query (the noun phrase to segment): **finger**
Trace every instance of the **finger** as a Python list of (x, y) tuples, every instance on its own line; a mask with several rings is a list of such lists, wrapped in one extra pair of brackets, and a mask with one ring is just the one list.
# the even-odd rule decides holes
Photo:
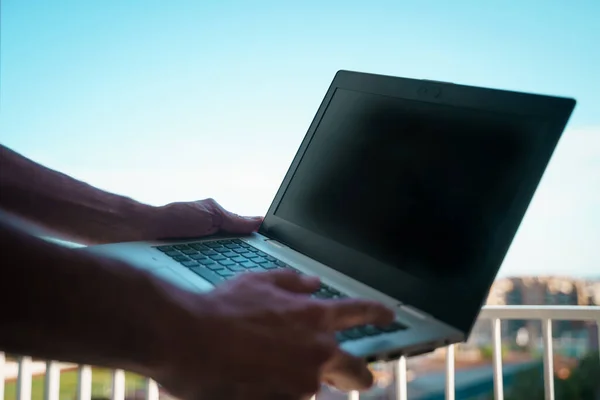
[(373, 384), (374, 379), (365, 361), (360, 359), (340, 350), (323, 369), (322, 380), (342, 391), (363, 390), (369, 389)]
[(225, 209), (215, 200), (211, 198), (207, 198), (198, 202), (212, 214), (219, 231), (238, 234), (248, 234), (258, 230), (263, 220), (263, 217), (248, 217), (240, 216)]
[(252, 276), (270, 283), (279, 288), (294, 293), (305, 293), (307, 294), (312, 293), (320, 287), (320, 280), (318, 277), (302, 275), (290, 270), (275, 270), (277, 271), (272, 271), (261, 273), (252, 274)]
[(359, 299), (343, 299), (341, 300), (320, 300), (327, 307), (324, 324), (325, 323), (324, 329), (333, 330), (333, 331), (342, 330), (357, 326), (370, 324), (379, 326), (390, 324), (394, 319), (395, 315), (393, 311), (380, 303), (374, 301)]
[(248, 234), (254, 232), (258, 230), (263, 221), (263, 217), (257, 216), (253, 217), (249, 217), (241, 216), (228, 212), (227, 211), (223, 218), (221, 225), (220, 230), (224, 232), (238, 234)]

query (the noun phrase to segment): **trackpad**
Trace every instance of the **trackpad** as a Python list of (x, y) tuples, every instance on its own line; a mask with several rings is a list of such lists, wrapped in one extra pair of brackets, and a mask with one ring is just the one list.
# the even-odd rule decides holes
[(169, 268), (160, 268), (148, 271), (160, 279), (161, 279), (179, 287), (186, 290), (194, 292), (199, 292), (200, 290), (197, 286), (193, 284), (190, 280), (186, 279), (176, 272)]

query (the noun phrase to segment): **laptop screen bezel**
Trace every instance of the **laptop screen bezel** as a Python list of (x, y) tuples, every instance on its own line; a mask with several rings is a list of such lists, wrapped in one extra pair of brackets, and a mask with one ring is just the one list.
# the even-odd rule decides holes
[[(339, 71), (334, 78), (279, 188), (259, 230), (260, 234), (280, 242), (326, 265), (335, 264), (337, 270), (390, 296), (415, 307), (450, 325), (468, 335), (475, 321), (534, 194), (575, 105), (575, 100), (567, 98), (539, 95), (421, 80), (369, 74), (347, 71)], [(415, 277), (394, 266), (388, 265), (367, 255), (310, 231), (275, 215), (277, 209), (335, 93), (339, 89), (343, 89), (411, 100), (536, 118), (540, 124), (545, 124), (545, 136), (531, 165), (530, 175), (521, 187), (507, 217), (499, 228), (494, 245), (483, 262), (487, 272), (478, 287), (468, 287), (460, 291), (444, 287), (443, 282), (433, 282)], [(383, 275), (395, 279), (381, 279)], [(372, 270), (378, 271), (374, 277)], [(366, 264), (370, 268), (362, 268)]]

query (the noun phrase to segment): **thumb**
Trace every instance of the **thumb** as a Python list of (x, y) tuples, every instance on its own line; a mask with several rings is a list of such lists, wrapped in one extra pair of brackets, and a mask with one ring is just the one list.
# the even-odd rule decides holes
[(258, 230), (258, 229), (262, 223), (264, 218), (259, 216), (253, 217), (246, 217), (237, 215), (233, 213), (227, 212), (223, 217), (222, 224), (221, 222), (220, 230), (224, 232), (238, 234), (248, 234)]
[(374, 382), (374, 378), (365, 361), (340, 350), (339, 349), (335, 356), (325, 365), (322, 378), (324, 382), (342, 391), (365, 390), (370, 389)]

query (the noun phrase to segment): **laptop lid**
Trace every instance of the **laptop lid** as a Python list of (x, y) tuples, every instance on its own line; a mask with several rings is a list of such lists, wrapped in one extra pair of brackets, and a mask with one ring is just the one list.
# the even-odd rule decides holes
[(468, 334), (475, 321), (573, 109), (576, 101), (570, 99), (344, 71), (336, 75), (266, 215), (259, 232), (405, 303), (411, 305)]

